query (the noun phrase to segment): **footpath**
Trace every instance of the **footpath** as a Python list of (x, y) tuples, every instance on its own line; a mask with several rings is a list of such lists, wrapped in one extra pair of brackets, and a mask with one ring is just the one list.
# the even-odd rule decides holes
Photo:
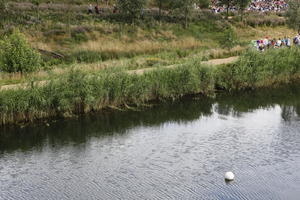
[[(238, 60), (238, 56), (234, 56), (236, 57), (232, 57), (221, 59), (214, 59), (201, 62), (204, 64), (214, 66), (224, 64), (228, 64), (236, 62)], [(17, 84), (12, 84), (0, 86), (0, 91), (8, 90), (25, 89), (30, 87), (30, 83), (21, 83)], [(140, 75), (146, 72), (151, 71), (156, 69), (158, 68), (144, 68), (146, 69), (131, 70), (127, 72), (130, 74), (136, 74)], [(49, 81), (45, 80), (44, 80), (42, 81), (38, 81), (33, 84), (40, 86), (46, 85)], [(179, 65), (169, 65), (171, 66), (166, 66), (162, 68), (169, 69), (173, 68)]]

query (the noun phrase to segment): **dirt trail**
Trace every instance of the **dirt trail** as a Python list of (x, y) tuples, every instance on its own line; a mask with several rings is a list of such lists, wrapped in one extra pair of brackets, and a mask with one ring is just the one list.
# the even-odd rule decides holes
[[(234, 56), (236, 57), (232, 57), (221, 59), (213, 59), (208, 61), (204, 61), (201, 63), (208, 65), (217, 66), (215, 65), (228, 64), (233, 63), (237, 61), (238, 60), (238, 56)], [(136, 74), (140, 75), (146, 72), (157, 69), (158, 68), (143, 68), (145, 69), (131, 70), (127, 72), (130, 74)], [(161, 67), (164, 69), (168, 69), (173, 68), (179, 65), (171, 65), (169, 66)]]
[[(214, 59), (207, 61), (201, 62), (204, 64), (210, 65), (214, 66), (224, 64), (229, 64), (237, 61), (238, 60), (238, 56), (234, 56), (236, 57), (232, 57), (221, 59)], [(0, 91), (7, 90), (26, 89), (30, 87), (30, 84), (28, 83), (20, 83), (18, 84), (12, 84), (0, 86)], [(144, 68), (146, 69), (131, 70), (127, 72), (130, 74), (136, 74), (140, 75), (146, 72), (157, 69), (158, 68)], [(44, 80), (42, 81), (38, 81), (33, 84), (40, 86), (46, 85), (49, 81), (45, 80)], [(172, 65), (163, 67), (165, 69), (170, 69), (175, 67), (179, 65)]]
[(237, 56), (233, 57), (232, 57), (221, 59), (213, 59), (208, 61), (202, 62), (203, 64), (214, 65), (228, 64), (233, 63), (237, 61), (239, 57)]

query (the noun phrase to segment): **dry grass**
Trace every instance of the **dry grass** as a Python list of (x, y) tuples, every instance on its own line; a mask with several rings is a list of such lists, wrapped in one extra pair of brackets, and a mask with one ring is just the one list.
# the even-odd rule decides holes
[(270, 38), (282, 38), (286, 36), (293, 38), (296, 34), (296, 32), (286, 26), (270, 27), (264, 26), (266, 27), (258, 27), (254, 28), (252, 27), (242, 28), (238, 28), (236, 29), (238, 36), (239, 37), (241, 41), (245, 41), (249, 42), (251, 40), (255, 40), (264, 38), (267, 36)]
[(101, 38), (95, 41), (90, 41), (81, 44), (78, 48), (79, 49), (87, 51), (108, 52), (113, 52), (117, 54), (126, 52), (145, 53), (149, 53), (158, 52), (164, 50), (170, 50), (179, 48), (182, 49), (191, 49), (199, 47), (204, 45), (200, 41), (194, 38), (190, 37), (176, 40), (168, 41), (163, 41), (163, 42), (146, 39), (136, 41), (132, 42), (127, 42), (126, 39), (121, 40), (113, 39), (108, 40), (107, 38)]
[(242, 47), (238, 45), (238, 46), (235, 47), (229, 50), (219, 48), (213, 49), (211, 49), (207, 51), (205, 56), (210, 59), (215, 59), (224, 58), (228, 57), (235, 56), (239, 55), (247, 49), (247, 47)]

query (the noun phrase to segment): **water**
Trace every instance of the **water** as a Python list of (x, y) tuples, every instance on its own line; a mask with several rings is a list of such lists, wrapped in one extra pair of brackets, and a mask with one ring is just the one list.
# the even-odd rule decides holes
[[(37, 125), (24, 128), (11, 128), (1, 129), (0, 138), (0, 200), (17, 199), (130, 199), (207, 199), (218, 200), (247, 199), (298, 200), (300, 195), (300, 87), (291, 86), (285, 88), (231, 96), (220, 96), (215, 100), (187, 99), (180, 102), (168, 103), (140, 112), (116, 112), (93, 115), (74, 120), (61, 121), (53, 123), (49, 126)], [(235, 173), (236, 179), (228, 184), (224, 180), (224, 173), (229, 170)]]

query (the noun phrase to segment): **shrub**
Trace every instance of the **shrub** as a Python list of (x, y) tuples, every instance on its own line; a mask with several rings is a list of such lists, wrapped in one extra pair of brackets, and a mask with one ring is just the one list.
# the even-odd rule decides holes
[(223, 48), (227, 48), (229, 50), (231, 49), (237, 44), (238, 40), (237, 36), (234, 29), (232, 28), (234, 27), (228, 26), (224, 31), (223, 35), (220, 37), (219, 42), (221, 47)]
[(280, 49), (271, 49), (263, 53), (259, 52), (255, 50), (250, 50), (241, 56), (237, 62), (229, 65), (223, 66), (219, 66), (216, 68), (214, 77), (216, 82), (217, 88), (222, 88), (226, 90), (238, 90), (253, 89), (262, 87), (273, 86), (284, 83), (288, 83), (293, 80), (299, 78), (300, 70), (300, 57), (299, 59), (300, 49), (298, 48), (284, 48)]
[(27, 42), (23, 34), (22, 35), (19, 31), (15, 31), (9, 36), (4, 38), (4, 40), (0, 41), (0, 70), (3, 71), (11, 73), (16, 72), (22, 72), (20, 73), (29, 72), (37, 71), (40, 66), (41, 62), (41, 58), (39, 54), (34, 50), (33, 50)]

